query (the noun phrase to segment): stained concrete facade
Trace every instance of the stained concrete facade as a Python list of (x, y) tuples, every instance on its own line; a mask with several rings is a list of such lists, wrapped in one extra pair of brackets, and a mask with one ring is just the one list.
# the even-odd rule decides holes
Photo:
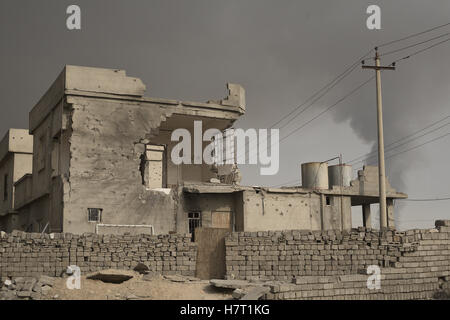
[[(118, 229), (145, 231), (158, 234), (185, 231), (188, 226), (179, 185), (186, 181), (201, 183), (219, 177), (211, 165), (175, 165), (167, 159), (176, 143), (170, 140), (171, 132), (178, 128), (185, 128), (194, 134), (194, 120), (203, 120), (203, 130), (210, 128), (223, 130), (231, 126), (234, 121), (245, 112), (245, 102), (244, 91), (239, 85), (229, 84), (229, 96), (217, 102), (200, 103), (143, 97), (145, 86), (139, 79), (126, 76), (125, 71), (67, 66), (30, 113), (30, 127), (35, 151), (33, 159), (33, 174), (24, 178), (18, 186), (29, 193), (18, 202), (20, 213), (30, 223), (32, 231), (39, 232), (48, 224), (47, 232), (63, 232), (81, 233), (85, 232), (116, 233)], [(96, 210), (93, 220), (89, 222), (91, 209)], [(159, 148), (162, 152), (158, 156), (154, 150)], [(160, 175), (155, 179), (157, 169)]]
[(28, 134), (28, 130), (20, 129), (10, 129), (3, 138), (0, 143), (0, 228), (5, 229), (19, 229), (23, 227), (17, 214), (15, 203), (16, 199), (22, 195), (20, 191), (16, 193), (16, 189), (15, 184), (23, 177), (27, 174), (31, 174), (32, 170), (32, 159), (33, 149), (32, 136)]
[[(32, 170), (23, 173), (15, 185), (17, 195), (13, 204), (21, 222), (14, 227), (35, 232), (104, 233), (150, 233), (155, 234), (188, 233), (201, 226), (239, 231), (254, 231), (296, 229), (317, 230), (343, 230), (351, 228), (351, 206), (364, 205), (366, 215), (370, 217), (370, 204), (377, 202), (378, 192), (376, 167), (366, 167), (349, 186), (330, 186), (322, 189), (301, 187), (289, 188), (260, 188), (239, 186), (239, 172), (232, 166), (218, 166), (204, 164), (175, 164), (169, 158), (177, 142), (171, 141), (173, 131), (183, 127), (193, 136), (198, 133), (193, 122), (202, 120), (202, 133), (212, 128), (222, 131), (231, 127), (236, 120), (246, 112), (245, 91), (239, 84), (228, 84), (228, 95), (225, 99), (203, 103), (144, 97), (146, 88), (140, 79), (127, 76), (124, 70), (119, 70), (66, 66), (54, 83), (31, 111), (29, 121), (29, 132), (33, 137)], [(389, 209), (393, 220), (393, 199), (407, 197), (387, 186)], [(11, 231), (12, 225), (5, 223), (1, 228)], [(191, 159), (193, 163), (195, 143), (192, 143)], [(203, 141), (202, 150), (211, 142)]]
[[(301, 187), (264, 188), (256, 187), (213, 185), (185, 185), (184, 192), (190, 193), (192, 198), (196, 199), (196, 210), (205, 212), (205, 226), (221, 227), (210, 222), (211, 213), (215, 211), (232, 212), (230, 228), (234, 231), (329, 230), (351, 230), (352, 226), (352, 206), (359, 206), (364, 207), (367, 216), (366, 227), (373, 227), (370, 223), (370, 205), (379, 202), (378, 185), (378, 168), (374, 166), (365, 166), (363, 170), (358, 171), (358, 177), (350, 182), (350, 186), (338, 186), (330, 184), (328, 189), (317, 189)], [(395, 228), (394, 209), (394, 199), (407, 198), (406, 194), (397, 192), (387, 181), (388, 227)], [(228, 195), (227, 202), (224, 201), (224, 195)]]

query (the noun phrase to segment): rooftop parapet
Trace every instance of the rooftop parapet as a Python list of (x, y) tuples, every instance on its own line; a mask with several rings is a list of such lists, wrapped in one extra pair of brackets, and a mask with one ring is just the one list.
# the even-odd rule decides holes
[(146, 103), (158, 103), (163, 105), (184, 106), (189, 107), (208, 108), (212, 110), (216, 110), (221, 109), (234, 112), (240, 115), (245, 114), (245, 90), (238, 84), (227, 83), (228, 89), (228, 96), (224, 99), (220, 101), (213, 101), (206, 103), (144, 97), (146, 86), (139, 78), (129, 77), (124, 70), (86, 67), (66, 65), (56, 80), (30, 112), (29, 128), (31, 134), (47, 116), (52, 109), (59, 103), (65, 94), (72, 95), (79, 95), (93, 97), (100, 97), (131, 100)]
[(28, 132), (28, 130), (24, 129), (9, 129), (3, 138), (0, 142), (0, 163), (8, 153), (24, 153), (33, 154), (33, 137)]

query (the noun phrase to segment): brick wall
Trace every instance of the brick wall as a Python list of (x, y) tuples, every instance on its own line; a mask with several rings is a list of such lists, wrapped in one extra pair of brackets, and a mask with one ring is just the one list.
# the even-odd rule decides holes
[(10, 234), (1, 233), (0, 242), (0, 277), (29, 277), (42, 275), (59, 276), (64, 272), (69, 265), (78, 265), (83, 273), (112, 268), (123, 269), (132, 269), (140, 262), (147, 264), (153, 271), (166, 275), (170, 274), (195, 275), (197, 248), (195, 244), (190, 242), (190, 237), (185, 235), (161, 235), (157, 236), (143, 235), (132, 236), (128, 235), (104, 235), (86, 234), (82, 235), (64, 234), (45, 234), (27, 233), (14, 231)]
[[(450, 272), (450, 221), (437, 221), (437, 229), (381, 232), (363, 228), (355, 229), (350, 232), (304, 232), (300, 231), (235, 233), (226, 238), (226, 266), (228, 278), (251, 280), (258, 279), (272, 280), (271, 291), (266, 297), (270, 299), (415, 299), (431, 298), (440, 288), (447, 288)], [(367, 285), (368, 276), (366, 270), (368, 265), (377, 265), (381, 267), (381, 290), (368, 290)]]

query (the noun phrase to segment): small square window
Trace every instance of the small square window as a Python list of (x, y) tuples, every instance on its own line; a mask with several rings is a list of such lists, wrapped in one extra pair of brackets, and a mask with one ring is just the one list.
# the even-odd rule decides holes
[(101, 218), (103, 209), (101, 208), (88, 208), (88, 221), (91, 222), (101, 222)]
[(329, 206), (331, 205), (331, 199), (328, 195), (326, 198), (326, 205)]

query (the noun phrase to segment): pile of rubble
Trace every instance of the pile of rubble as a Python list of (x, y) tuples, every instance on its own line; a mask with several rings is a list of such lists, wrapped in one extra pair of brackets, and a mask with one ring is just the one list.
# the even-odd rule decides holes
[(43, 275), (37, 278), (30, 278), (18, 277), (10, 279), (11, 278), (2, 278), (0, 284), (0, 300), (8, 300), (25, 299), (38, 300), (51, 298), (49, 295), (55, 283), (55, 278)]
[(271, 292), (271, 285), (277, 284), (277, 281), (267, 281), (267, 282), (255, 280), (250, 281), (244, 280), (233, 280), (211, 279), (210, 284), (214, 287), (224, 289), (228, 289), (233, 290), (232, 297), (238, 300), (255, 300), (264, 299), (269, 292)]

